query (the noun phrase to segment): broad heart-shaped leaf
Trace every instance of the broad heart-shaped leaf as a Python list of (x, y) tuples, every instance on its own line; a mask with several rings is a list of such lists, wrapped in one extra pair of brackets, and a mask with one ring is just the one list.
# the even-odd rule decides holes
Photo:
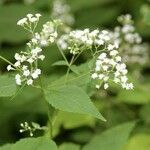
[(75, 144), (69, 143), (63, 143), (63, 144), (59, 146), (58, 150), (80, 150), (80, 146)]
[(126, 150), (150, 150), (150, 135), (148, 134), (138, 134), (136, 135), (130, 139), (125, 149)]
[(48, 88), (44, 90), (45, 94), (45, 99), (46, 97), (47, 102), (57, 109), (64, 111), (76, 113), (87, 114), (93, 116), (102, 120), (105, 121), (104, 117), (101, 115), (91, 101), (88, 95), (80, 88), (76, 86), (70, 85), (63, 85), (65, 86), (61, 86), (53, 88), (48, 87)]
[(44, 137), (39, 137), (37, 138), (28, 138), (22, 139), (14, 144), (12, 144), (4, 146), (1, 147), (0, 150), (57, 150), (57, 147), (55, 143), (48, 138)]
[(99, 135), (97, 135), (91, 140), (89, 144), (88, 144), (82, 149), (85, 150), (122, 150), (126, 143), (130, 134), (130, 133), (132, 130), (135, 124), (134, 122), (128, 122), (130, 123), (125, 123), (116, 127), (106, 130), (106, 131)]
[(15, 95), (16, 90), (16, 86), (14, 78), (15, 77), (11, 77), (7, 75), (0, 75), (0, 97), (8, 97), (13, 95), (14, 93)]

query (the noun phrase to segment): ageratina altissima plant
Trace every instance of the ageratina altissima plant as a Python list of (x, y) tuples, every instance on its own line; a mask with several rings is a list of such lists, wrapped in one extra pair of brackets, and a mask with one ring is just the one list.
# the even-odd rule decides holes
[(41, 16), (40, 14), (34, 14), (36, 15), (29, 14), (24, 18), (22, 19), (17, 22), (17, 25), (21, 26), (30, 33), (31, 33), (32, 38), (27, 44), (27, 50), (25, 51), (21, 51), (20, 53), (16, 53), (14, 57), (16, 61), (14, 64), (11, 64), (7, 66), (7, 69), (8, 71), (15, 70), (18, 72), (15, 77), (17, 86), (18, 85), (26, 84), (28, 85), (32, 85), (34, 81), (35, 80), (39, 77), (41, 73), (41, 69), (39, 68), (38, 67), (38, 61), (43, 61), (45, 57), (42, 53), (42, 47), (47, 46), (55, 42), (55, 41), (57, 37), (57, 27), (62, 23), (58, 20), (55, 20), (48, 22), (45, 23), (41, 32), (39, 33), (35, 32), (37, 25)]
[[(61, 24), (61, 20), (55, 20), (47, 22), (43, 25), (42, 31), (39, 33), (35, 32), (39, 19), (42, 15), (38, 14), (33, 15), (29, 13), (26, 17), (18, 21), (17, 25), (21, 26), (31, 34), (32, 38), (27, 44), (27, 50), (15, 54), (16, 62), (7, 66), (7, 71), (15, 70), (18, 72), (15, 77), (17, 85), (27, 84), (28, 85), (33, 85), (34, 81), (40, 76), (41, 70), (38, 66), (38, 61), (43, 61), (45, 57), (42, 53), (42, 47), (47, 46), (53, 43), (57, 43), (61, 53), (65, 59), (66, 63), (69, 64), (63, 52), (65, 49), (69, 50), (72, 55), (73, 55), (73, 59), (77, 56), (76, 58), (84, 51), (90, 52), (92, 56), (96, 58), (95, 68), (93, 68), (91, 77), (97, 81), (96, 88), (99, 89), (102, 84), (105, 90), (109, 87), (109, 81), (114, 82), (120, 85), (124, 88), (128, 90), (133, 88), (133, 84), (128, 81), (127, 73), (128, 73), (126, 65), (122, 59), (119, 53), (120, 44), (121, 42), (120, 38), (117, 38), (116, 35), (121, 35), (107, 30), (99, 31), (98, 29), (91, 31), (89, 29), (79, 30), (74, 30), (59, 36), (57, 31), (57, 27)], [(129, 25), (125, 25), (122, 30), (124, 33), (133, 31), (133, 27)], [(133, 33), (134, 37), (132, 42), (136, 41), (137, 42), (141, 42), (141, 38), (136, 34)], [(130, 18), (126, 17), (125, 22), (129, 22)], [(130, 34), (132, 33), (127, 33)]]
[[(128, 81), (127, 73), (128, 73), (127, 67), (120, 53), (121, 43), (116, 36), (113, 31), (103, 30), (101, 31), (97, 29), (90, 31), (90, 29), (78, 30), (74, 30), (69, 32), (62, 35), (62, 32), (58, 32), (58, 26), (62, 25), (61, 20), (54, 20), (46, 22), (43, 26), (41, 32), (36, 32), (36, 28), (38, 23), (41, 16), (40, 14), (28, 14), (26, 17), (18, 21), (17, 24), (22, 27), (29, 32), (31, 36), (31, 40), (27, 44), (26, 51), (21, 51), (20, 53), (16, 53), (14, 57), (16, 61), (14, 64), (10, 62), (1, 56), (0, 57), (2, 59), (9, 63), (7, 70), (16, 72), (15, 79), (17, 85), (24, 87), (26, 85), (41, 89), (44, 98), (48, 104), (49, 124), (50, 128), (46, 128), (36, 124), (32, 123), (31, 126), (27, 123), (21, 124), (22, 130), (21, 128), (20, 132), (24, 132), (29, 131), (31, 137), (36, 130), (50, 130), (50, 136), (52, 137), (53, 116), (54, 108), (66, 111), (78, 113), (89, 114), (105, 121), (103, 117), (92, 104), (88, 95), (80, 87), (68, 84), (68, 77), (70, 70), (74, 71), (72, 65), (83, 52), (91, 55), (92, 63), (94, 60), (94, 67), (88, 71), (88, 74), (91, 74), (91, 78), (95, 81), (97, 90), (101, 88), (107, 89), (113, 81), (124, 89), (129, 90), (133, 89), (133, 84)], [(35, 80), (39, 78), (42, 73), (42, 71), (38, 64), (40, 61), (44, 61), (45, 57), (42, 52), (44, 47), (53, 44), (53, 43), (57, 45), (59, 50), (63, 57), (65, 62), (64, 64), (68, 67), (66, 75), (63, 84), (59, 83), (56, 90), (54, 89), (55, 85), (51, 85), (48, 87), (43, 87), (41, 79), (37, 87), (38, 81), (35, 86)], [(72, 56), (70, 63), (67, 58), (64, 51), (68, 51)], [(79, 78), (84, 75), (81, 75), (71, 80), (75, 80)], [(82, 107), (83, 101), (85, 106), (86, 107)], [(67, 100), (67, 105), (65, 104)], [(54, 107), (49, 106), (50, 105)]]

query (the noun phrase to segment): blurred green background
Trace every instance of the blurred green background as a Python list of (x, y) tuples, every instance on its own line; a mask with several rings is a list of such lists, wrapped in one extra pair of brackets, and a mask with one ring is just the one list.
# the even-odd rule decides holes
[[(86, 143), (96, 134), (121, 123), (132, 120), (137, 120), (138, 122), (131, 138), (128, 144), (132, 145), (132, 141), (138, 145), (139, 141), (144, 145), (149, 145), (149, 149), (139, 149), (142, 150), (150, 150), (150, 62), (140, 68), (140, 77), (135, 77), (133, 73), (131, 73), (131, 78), (135, 84), (135, 90), (130, 92), (121, 90), (115, 87), (111, 89), (107, 92), (103, 90), (94, 97), (95, 102), (98, 107), (107, 120), (105, 123), (97, 120), (88, 116), (61, 112), (58, 114), (58, 118), (56, 122), (55, 128), (57, 136), (55, 138), (57, 144), (69, 141), (82, 145)], [(150, 1), (146, 0), (68, 0), (67, 3), (71, 6), (71, 10), (75, 18), (75, 24), (73, 25), (73, 29), (81, 29), (86, 28), (97, 29), (95, 28), (104, 29), (113, 29), (117, 24), (117, 18), (119, 15), (128, 13), (132, 15), (137, 30), (142, 37), (144, 42), (149, 42), (150, 36)], [(14, 63), (13, 55), (17, 52), (25, 49), (25, 44), (30, 38), (28, 34), (21, 28), (16, 25), (17, 21), (28, 13), (34, 13), (38, 12), (42, 14), (42, 17), (38, 29), (40, 30), (43, 23), (50, 19), (53, 0), (0, 0), (0, 55), (1, 55)], [(28, 134), (20, 134), (19, 131), (21, 122), (28, 121), (28, 122), (32, 121), (37, 122), (41, 125), (46, 125), (47, 117), (46, 107), (42, 102), (40, 93), (37, 89), (31, 88), (25, 88), (12, 102), (7, 98), (0, 98), (0, 144), (17, 141), (20, 138), (28, 136)], [(41, 65), (41, 67), (44, 71), (45, 76), (47, 76), (49, 82), (55, 79), (64, 73), (64, 68), (52, 67), (51, 65), (58, 60), (60, 60), (61, 57), (55, 45), (47, 48), (44, 53), (47, 56), (45, 60)], [(0, 74), (6, 73), (6, 63), (0, 60)], [(39, 131), (35, 136), (42, 135)], [(80, 58), (84, 61), (85, 55)], [(135, 146), (131, 150), (137, 150)], [(130, 72), (134, 72), (134, 66), (132, 71)]]

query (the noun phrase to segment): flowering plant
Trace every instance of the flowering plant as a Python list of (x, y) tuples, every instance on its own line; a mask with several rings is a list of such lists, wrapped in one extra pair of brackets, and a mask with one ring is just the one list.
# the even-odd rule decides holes
[[(11, 97), (11, 101), (20, 93), (24, 87), (30, 88), (31, 87), (37, 89), (40, 94), (42, 99), (46, 102), (48, 118), (47, 124), (43, 126), (37, 123), (33, 122), (30, 123), (26, 122), (20, 124), (21, 128), (20, 133), (28, 132), (30, 136), (34, 136), (39, 130), (44, 136), (37, 138), (28, 138), (11, 145), (12, 150), (17, 150), (20, 143), (29, 143), (29, 149), (37, 149), (36, 146), (38, 145), (39, 150), (49, 149), (51, 146), (55, 150), (57, 149), (56, 144), (52, 141), (57, 135), (59, 131), (55, 131), (55, 123), (60, 110), (61, 111), (72, 113), (77, 113), (91, 116), (106, 122), (107, 118), (105, 119), (93, 102), (91, 101), (91, 97), (102, 91), (111, 91), (114, 85), (122, 88), (122, 90), (134, 90), (134, 85), (130, 80), (128, 75), (130, 66), (137, 64), (140, 65), (146, 64), (148, 60), (147, 50), (147, 46), (143, 47), (142, 39), (136, 31), (134, 27), (134, 22), (129, 14), (120, 16), (118, 20), (121, 25), (114, 28), (114, 30), (102, 30), (98, 29), (92, 30), (88, 28), (72, 30), (72, 26), (75, 21), (72, 14), (70, 14), (70, 7), (57, 0), (56, 0), (53, 7), (52, 17), (53, 19), (43, 24), (41, 31), (37, 31), (38, 24), (42, 15), (38, 13), (34, 15), (32, 14), (28, 14), (17, 22), (17, 25), (20, 26), (29, 33), (30, 39), (26, 44), (26, 49), (16, 53), (14, 56), (16, 62), (12, 63), (1, 55), (0, 58), (1, 59), (8, 63), (7, 70), (12, 73), (13, 78), (8, 76), (0, 78), (4, 85), (0, 91), (0, 96), (5, 97)], [(43, 74), (43, 70), (39, 64), (50, 57), (44, 54), (46, 46), (51, 48), (52, 44), (56, 46), (61, 56), (61, 60), (54, 63), (52, 67), (56, 66), (61, 68), (68, 67), (64, 74), (54, 81), (49, 82)], [(128, 128), (126, 139), (136, 123), (132, 122), (121, 126), (121, 130), (127, 130)], [(78, 64), (77, 62), (83, 54), (88, 56), (84, 63)], [(109, 132), (118, 134), (119, 127), (118, 127)], [(108, 134), (110, 133), (104, 133), (104, 138)], [(87, 150), (85, 145), (82, 150)], [(35, 147), (31, 145), (31, 143), (35, 143)], [(94, 84), (94, 90), (92, 89)], [(2, 91), (7, 91), (6, 93)]]

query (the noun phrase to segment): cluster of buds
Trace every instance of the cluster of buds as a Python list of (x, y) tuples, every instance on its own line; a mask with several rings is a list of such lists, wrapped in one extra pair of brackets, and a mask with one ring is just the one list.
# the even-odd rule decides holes
[(28, 14), (27, 17), (23, 18), (24, 19), (19, 20), (17, 24), (22, 26), (31, 33), (32, 33), (32, 39), (27, 44), (27, 51), (21, 51), (20, 53), (16, 53), (15, 56), (16, 62), (13, 64), (7, 66), (7, 70), (10, 71), (10, 70), (14, 70), (18, 71), (15, 78), (16, 80), (16, 84), (18, 85), (22, 85), (22, 83), (24, 83), (28, 85), (32, 85), (35, 79), (36, 79), (40, 76), (41, 72), (41, 71), (38, 67), (38, 62), (39, 60), (43, 61), (45, 57), (42, 53), (42, 46), (47, 46), (55, 41), (57, 37), (57, 27), (60, 23), (59, 21), (55, 20), (47, 23), (43, 25), (43, 28), (41, 32), (39, 33), (34, 33), (35, 27), (36, 27), (39, 20), (40, 14), (36, 14), (35, 16), (31, 14)]
[(21, 128), (19, 131), (21, 133), (25, 132), (29, 132), (30, 136), (33, 136), (35, 131), (38, 130), (46, 130), (46, 127), (41, 127), (38, 123), (32, 122), (31, 125), (31, 127), (28, 122), (25, 122), (20, 124)]

